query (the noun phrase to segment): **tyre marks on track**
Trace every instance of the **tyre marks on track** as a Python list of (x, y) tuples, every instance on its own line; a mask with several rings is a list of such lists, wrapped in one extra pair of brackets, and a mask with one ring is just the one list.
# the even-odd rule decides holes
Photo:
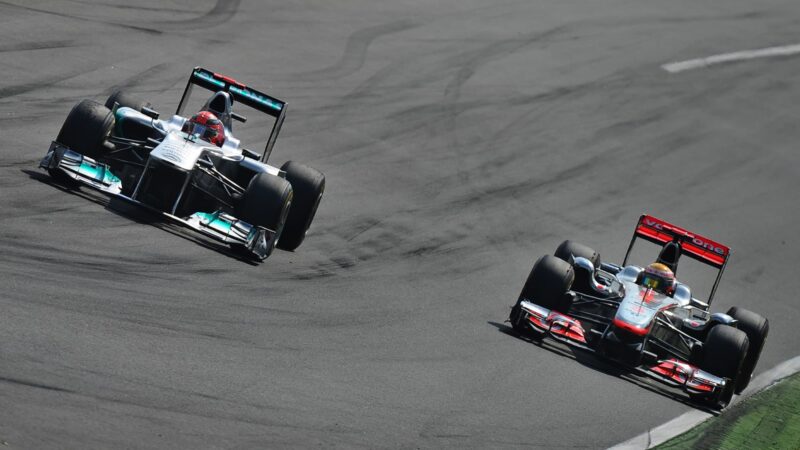
[(364, 64), (369, 46), (378, 38), (410, 29), (418, 25), (412, 20), (401, 20), (362, 29), (355, 32), (348, 37), (342, 57), (334, 64), (326, 68), (309, 72), (297, 74), (295, 78), (301, 81), (316, 81), (340, 78), (358, 71)]
[(135, 25), (131, 25), (123, 23), (93, 19), (71, 14), (62, 13), (54, 11), (15, 4), (10, 2), (0, 1), (0, 5), (3, 5), (11, 7), (36, 13), (51, 15), (74, 20), (85, 22), (99, 23), (107, 25), (121, 27), (136, 31), (154, 35), (159, 35), (164, 33), (159, 30)]
[(167, 33), (170, 29), (183, 30), (204, 29), (222, 25), (230, 21), (237, 13), (242, 0), (217, 0), (214, 6), (206, 13), (201, 16), (188, 19), (171, 21), (161, 21), (157, 23), (164, 28)]
[[(70, 14), (44, 9), (20, 5), (5, 1), (0, 1), (0, 5), (4, 5), (22, 10), (61, 17), (80, 21), (97, 23), (114, 26), (153, 35), (160, 35), (173, 29), (181, 30), (202, 29), (224, 24), (232, 19), (238, 11), (241, 0), (217, 0), (214, 6), (207, 12), (201, 16), (183, 20), (154, 22), (165, 29), (154, 28), (127, 23), (90, 18), (75, 14)], [(103, 5), (107, 7), (120, 7), (113, 5)], [(161, 11), (154, 8), (153, 11)]]
[(67, 80), (96, 71), (106, 66), (105, 64), (90, 67), (84, 67), (78, 70), (62, 74), (51, 75), (43, 79), (5, 86), (0, 86), (0, 100), (20, 95), (35, 90), (42, 90)]
[[(138, 86), (148, 80), (156, 78), (161, 75), (169, 72), (169, 70), (173, 63), (167, 62), (151, 66), (132, 75), (118, 83), (106, 89), (102, 93), (103, 96), (109, 95), (118, 90), (133, 88)], [(184, 73), (179, 76), (173, 77), (173, 79), (167, 82), (167, 86), (171, 86), (176, 82), (185, 78)]]
[(101, 3), (94, 0), (64, 0), (76, 4), (88, 5), (95, 8), (100, 7), (132, 11), (144, 12), (185, 13), (187, 9), (176, 7), (167, 7), (163, 5), (157, 7), (153, 7), (141, 5), (129, 4), (121, 4)]
[[(563, 25), (544, 31), (537, 31), (520, 38), (505, 39), (485, 46), (481, 48), (459, 55), (465, 59), (444, 90), (444, 96), (443, 107), (447, 112), (449, 124), (446, 131), (450, 132), (455, 129), (454, 121), (459, 112), (452, 107), (459, 101), (462, 87), (475, 73), (479, 69), (494, 60), (505, 57), (532, 45), (544, 42), (570, 29), (568, 25)], [(451, 137), (456, 138), (456, 133), (448, 133)], [(457, 147), (457, 142), (451, 141), (452, 146)]]
[(0, 44), (0, 53), (14, 52), (31, 51), (47, 49), (59, 49), (75, 47), (78, 46), (72, 41), (40, 41), (36, 42), (28, 42), (6, 43)]
[(0, 376), (0, 383), (7, 383), (51, 391), (61, 392), (68, 393), (74, 393), (74, 391), (42, 383), (32, 381), (24, 380), (13, 378)]

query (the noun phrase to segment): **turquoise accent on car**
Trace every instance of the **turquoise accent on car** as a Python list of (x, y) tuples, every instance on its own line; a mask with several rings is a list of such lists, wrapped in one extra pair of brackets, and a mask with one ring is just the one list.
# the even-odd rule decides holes
[(114, 124), (113, 135), (118, 136), (123, 136), (122, 131), (122, 124), (125, 119), (124, 111), (122, 111), (122, 107), (118, 107), (114, 112), (114, 119), (115, 117)]
[(215, 229), (220, 232), (227, 234), (232, 226), (232, 223), (219, 217), (219, 212), (213, 213), (198, 212), (193, 214), (193, 216), (199, 218), (202, 224), (208, 227)]
[[(275, 110), (280, 111), (283, 109), (283, 104), (275, 101), (257, 92), (242, 86), (231, 85), (229, 88), (230, 91), (255, 101)], [(224, 81), (218, 79), (212, 74), (204, 70), (196, 70), (193, 74), (194, 76), (221, 88), (224, 88), (226, 84)]]
[(246, 88), (239, 88), (235, 86), (231, 86), (230, 90), (248, 98), (252, 99), (259, 102), (271, 108), (279, 111), (282, 109), (282, 105), (271, 100), (257, 93)]
[(83, 161), (79, 167), (78, 172), (87, 177), (95, 180), (109, 186), (116, 183), (121, 183), (121, 180), (113, 174), (110, 171), (106, 166), (98, 164), (94, 165)]
[(219, 80), (218, 80), (211, 75), (203, 71), (194, 71), (195, 76), (211, 83), (217, 86), (222, 87), (224, 88), (225, 84), (225, 83)]
[[(120, 105), (114, 113), (115, 120), (114, 121), (113, 136), (126, 137), (123, 132), (123, 124), (133, 120), (133, 121), (137, 121), (136, 116), (145, 117), (140, 112), (135, 110), (132, 108)], [(152, 122), (151, 118), (147, 118), (146, 122)], [(137, 120), (141, 123), (142, 123), (142, 120)]]

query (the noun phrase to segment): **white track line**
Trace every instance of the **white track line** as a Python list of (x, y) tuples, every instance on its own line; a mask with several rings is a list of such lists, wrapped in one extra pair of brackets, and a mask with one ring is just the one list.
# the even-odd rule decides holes
[(661, 66), (666, 72), (675, 73), (705, 67), (718, 64), (766, 57), (787, 56), (800, 53), (800, 44), (793, 44), (795, 45), (779, 46), (755, 50), (748, 50), (722, 54), (714, 55), (709, 57), (694, 59), (678, 62), (667, 63)]
[[(685, 432), (713, 416), (708, 413), (694, 409), (670, 421), (624, 442), (609, 448), (609, 450), (638, 450), (649, 449)], [(766, 372), (754, 378), (744, 392), (735, 398), (732, 404), (741, 400), (770, 386), (780, 380), (800, 371), (800, 355), (782, 363)]]

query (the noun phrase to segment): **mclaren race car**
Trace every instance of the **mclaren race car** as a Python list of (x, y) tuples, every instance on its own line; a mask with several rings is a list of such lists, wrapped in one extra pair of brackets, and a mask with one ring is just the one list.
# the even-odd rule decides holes
[[(242, 251), (249, 257), (263, 261), (275, 247), (292, 251), (302, 243), (314, 217), (325, 189), (325, 176), (316, 169), (291, 161), (279, 168), (266, 164), (286, 115), (286, 103), (226, 76), (199, 67), (193, 69), (174, 116), (163, 119), (149, 104), (121, 91), (113, 93), (104, 105), (90, 100), (83, 100), (72, 109), (40, 165), (54, 178), (71, 187), (86, 186), (156, 211), (165, 217)], [(266, 115), (272, 127), (261, 155), (243, 147), (233, 133), (233, 121), (246, 122), (242, 109)], [(211, 94), (196, 114), (186, 117), (182, 115), (195, 85), (208, 90)]]
[[(715, 409), (723, 408), (748, 385), (767, 337), (769, 326), (767, 319), (743, 308), (733, 307), (725, 313), (710, 313), (710, 305), (730, 255), (729, 247), (649, 215), (643, 215), (639, 219), (622, 265), (602, 262), (598, 253), (587, 246), (571, 241), (562, 242), (553, 256), (545, 255), (535, 263), (517, 301), (511, 310), (509, 321), (516, 332), (531, 339), (547, 337), (619, 362), (635, 373), (645, 374), (669, 385), (682, 389), (696, 402)], [(716, 275), (707, 298), (699, 300), (689, 286), (675, 279), (682, 256), (698, 261)], [(628, 263), (634, 244), (642, 239), (660, 246), (656, 262), (645, 268)]]

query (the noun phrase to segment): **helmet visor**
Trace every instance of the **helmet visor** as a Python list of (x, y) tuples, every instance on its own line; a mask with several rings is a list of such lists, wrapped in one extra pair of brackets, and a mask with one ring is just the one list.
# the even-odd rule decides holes
[(197, 136), (206, 141), (211, 142), (218, 134), (217, 130), (211, 128), (199, 123), (191, 122), (187, 128), (186, 132), (191, 135)]
[(652, 274), (645, 274), (642, 280), (642, 285), (651, 289), (656, 290), (660, 288), (665, 284), (663, 278), (659, 277)]

